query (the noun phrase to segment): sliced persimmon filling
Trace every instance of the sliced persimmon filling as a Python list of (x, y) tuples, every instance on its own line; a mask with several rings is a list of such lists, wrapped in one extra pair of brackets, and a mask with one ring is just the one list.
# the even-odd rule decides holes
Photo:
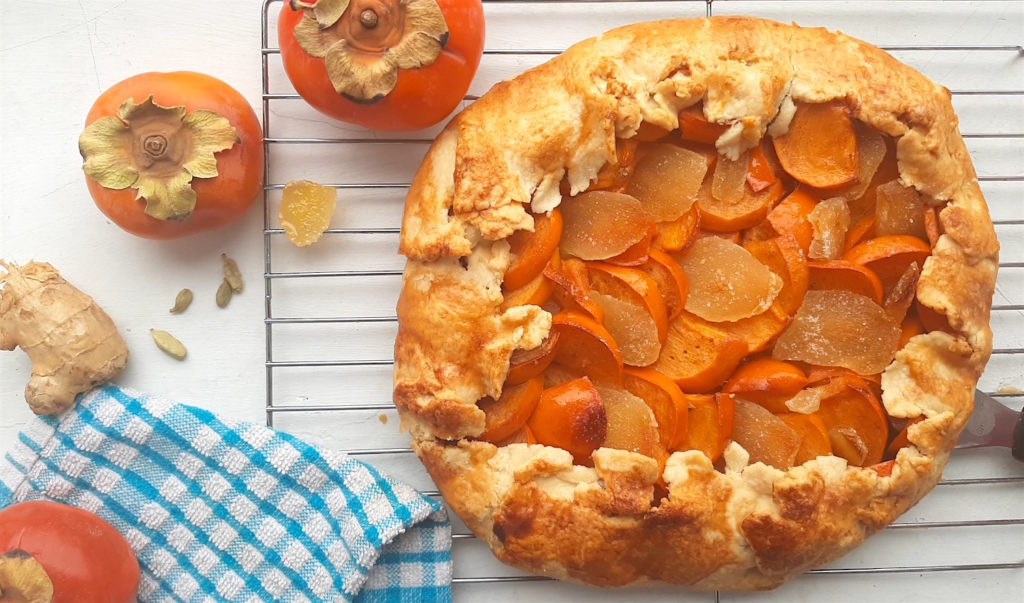
[(634, 137), (616, 140), (616, 157), (601, 169), (588, 190), (571, 197), (565, 184), (560, 208), (534, 217), (534, 230), (517, 232), (510, 240), (511, 262), (504, 279), (502, 312), (514, 306), (537, 305), (553, 313), (551, 333), (536, 349), (514, 351), (501, 397), (479, 401), (487, 426), (478, 438), (499, 445), (536, 444), (563, 448), (580, 464), (591, 464), (591, 453), (603, 446), (652, 457), (662, 466), (669, 453), (698, 450), (725, 471), (725, 451), (731, 441), (744, 449), (747, 461), (785, 469), (830, 454), (886, 475), (900, 449), (912, 445), (907, 427), (918, 421), (890, 417), (881, 403), (880, 374), (909, 340), (931, 330), (950, 330), (944, 316), (916, 300), (916, 280), (941, 234), (938, 217), (942, 204), (899, 182), (894, 140), (858, 119), (842, 101), (825, 104), (799, 104), (787, 131), (739, 153), (721, 154), (714, 145), (732, 124), (709, 122), (699, 104), (681, 111), (677, 133), (644, 123)]

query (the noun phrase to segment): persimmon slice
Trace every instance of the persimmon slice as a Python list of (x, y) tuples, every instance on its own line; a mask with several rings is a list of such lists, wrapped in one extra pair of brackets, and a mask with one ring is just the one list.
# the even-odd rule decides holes
[(521, 384), (510, 386), (506, 385), (501, 395), (497, 400), (488, 397), (478, 403), (479, 408), (484, 411), (486, 420), (484, 432), (478, 438), (482, 440), (496, 443), (510, 436), (523, 427), (539, 402), (543, 388), (543, 377), (539, 375)]
[(852, 203), (864, 196), (871, 187), (875, 176), (887, 153), (887, 147), (884, 135), (873, 128), (860, 122), (855, 123), (856, 135), (857, 160), (856, 177), (854, 182), (840, 189), (833, 190), (829, 195), (840, 196)]
[(820, 260), (840, 258), (844, 250), (847, 233), (850, 223), (850, 213), (845, 199), (841, 197), (834, 197), (821, 201), (807, 217), (812, 226), (813, 235), (808, 254), (808, 258)]
[(909, 428), (913, 425), (923, 420), (923, 417), (916, 417), (907, 421), (905, 426), (901, 429), (892, 441), (888, 445), (882, 458), (890, 459), (894, 458), (898, 455), (899, 450), (910, 445), (908, 437), (909, 433)]
[[(712, 191), (713, 187), (705, 183), (698, 195), (697, 204), (701, 213), (701, 227), (714, 232), (734, 232), (757, 225), (765, 219), (769, 211), (784, 193), (783, 183), (777, 181), (764, 190), (754, 193), (741, 180), (738, 185), (739, 196), (722, 199), (715, 197)], [(719, 167), (726, 164), (728, 160), (723, 157), (718, 163)]]
[(663, 342), (667, 332), (667, 310), (656, 281), (639, 269), (617, 266), (601, 262), (592, 262), (587, 264), (591, 290), (598, 292), (626, 301), (645, 308), (655, 322), (659, 342)]
[(643, 400), (651, 410), (657, 422), (660, 442), (668, 449), (673, 449), (680, 445), (687, 432), (688, 404), (679, 386), (672, 380), (654, 369), (626, 367), (624, 377), (624, 386), (627, 391)]
[(885, 413), (877, 399), (869, 391), (847, 388), (839, 393), (823, 400), (817, 414), (827, 428), (833, 453), (844, 458), (852, 464), (859, 466), (871, 466), (881, 461), (888, 441), (888, 423)]
[(927, 235), (925, 227), (925, 206), (920, 194), (914, 188), (902, 186), (897, 179), (878, 186), (876, 190), (876, 232), (877, 236), (896, 235), (911, 235), (927, 241)]
[(729, 336), (726, 332), (695, 319), (685, 311), (671, 323), (668, 336), (658, 360), (652, 367), (675, 381), (684, 392), (701, 393), (713, 390), (724, 382), (747, 353), (747, 343)]
[(863, 266), (844, 260), (813, 260), (808, 263), (810, 288), (816, 290), (844, 290), (859, 294), (871, 299), (881, 306), (883, 293), (881, 282), (873, 272)]
[(494, 442), (495, 445), (501, 447), (516, 443), (522, 443), (530, 445), (537, 444), (537, 440), (529, 426), (524, 424), (520, 429), (508, 437), (500, 441)]
[(681, 111), (678, 115), (680, 136), (683, 140), (714, 145), (719, 137), (729, 129), (728, 125), (709, 122), (704, 116), (700, 106), (691, 106)]
[(816, 414), (785, 413), (777, 416), (794, 430), (801, 439), (793, 464), (800, 465), (819, 456), (827, 456), (833, 454), (827, 430), (824, 424)]
[(901, 330), (899, 344), (900, 349), (906, 346), (910, 339), (917, 335), (921, 334), (925, 332), (924, 326), (916, 314), (909, 314), (904, 320), (901, 326)]
[(888, 291), (898, 280), (910, 265), (916, 262), (921, 268), (932, 251), (927, 242), (911, 235), (890, 235), (876, 237), (854, 247), (845, 253), (842, 259), (864, 266), (876, 274), (882, 283), (884, 291)]
[(657, 326), (649, 311), (643, 307), (632, 302), (593, 291), (590, 296), (603, 310), (604, 318), (603, 325), (618, 344), (623, 363), (632, 366), (647, 366), (654, 363), (660, 354), (661, 348)]
[(805, 255), (808, 253), (813, 236), (813, 227), (807, 218), (818, 202), (818, 199), (802, 187), (798, 187), (792, 192), (785, 199), (769, 212), (767, 219), (774, 231), (780, 235), (791, 235), (802, 249)]
[(539, 275), (551, 258), (552, 254), (557, 250), (563, 229), (563, 219), (560, 210), (556, 208), (549, 214), (534, 214), (534, 231), (521, 230), (514, 232), (509, 239), (511, 258), (510, 264), (505, 274), (503, 284), (505, 289), (511, 291), (527, 285)]
[(695, 200), (708, 168), (706, 159), (696, 152), (670, 144), (651, 144), (647, 153), (638, 162), (625, 192), (638, 199), (646, 216), (654, 222), (664, 222), (678, 219), (689, 210)]
[(865, 240), (873, 236), (876, 224), (876, 218), (874, 214), (870, 214), (862, 217), (858, 220), (848, 229), (845, 243), (844, 244), (844, 252), (859, 244)]
[(677, 252), (686, 248), (695, 238), (699, 230), (700, 215), (699, 208), (695, 204), (677, 220), (655, 223), (656, 232), (653, 244), (657, 247), (668, 252)]
[(659, 444), (658, 425), (655, 416), (644, 400), (628, 392), (616, 389), (598, 387), (607, 417), (607, 435), (601, 447), (630, 451), (654, 458)]
[(793, 428), (762, 406), (736, 397), (735, 402), (735, 409), (732, 439), (750, 454), (749, 463), (761, 462), (784, 471), (793, 465), (800, 446), (801, 438)]
[(648, 261), (637, 268), (644, 272), (653, 279), (664, 300), (666, 308), (668, 319), (673, 320), (684, 308), (689, 289), (688, 280), (680, 265), (668, 254), (658, 249), (652, 249)]
[(715, 327), (719, 328), (732, 338), (743, 341), (747, 347), (747, 355), (752, 354), (766, 350), (786, 328), (791, 320), (789, 316), (778, 303), (774, 303), (767, 311), (738, 321), (713, 323)]
[(856, 179), (858, 166), (857, 137), (850, 109), (842, 103), (798, 104), (788, 131), (784, 135), (773, 138), (774, 148), (785, 171), (798, 181), (817, 188), (834, 188), (848, 184)]
[(629, 195), (607, 191), (591, 191), (565, 200), (560, 207), (564, 224), (559, 246), (563, 254), (586, 260), (607, 259), (621, 254), (646, 236), (649, 223), (638, 200)]
[(636, 150), (639, 141), (635, 138), (629, 139), (616, 138), (616, 161), (607, 163), (598, 173), (597, 180), (587, 190), (610, 190), (614, 192), (623, 192), (635, 166)]
[(715, 322), (740, 320), (763, 312), (769, 308), (782, 289), (783, 281), (755, 258), (743, 247), (716, 237), (707, 237), (696, 240), (687, 251), (679, 257), (679, 262), (687, 276), (690, 287), (685, 306), (686, 310), (709, 321)]
[(550, 334), (538, 347), (530, 350), (517, 350), (511, 355), (509, 370), (506, 377), (506, 384), (515, 385), (525, 382), (543, 373), (553, 362), (559, 339), (559, 334), (555, 332)]
[(897, 350), (900, 330), (899, 323), (892, 320), (878, 304), (863, 295), (841, 290), (816, 291), (810, 289), (793, 321), (777, 340), (773, 350), (773, 357), (780, 360), (801, 361), (813, 364), (847, 368), (859, 374), (878, 374), (888, 366)]
[(738, 398), (759, 404), (774, 414), (788, 412), (785, 402), (794, 396), (807, 385), (808, 379), (802, 370), (794, 364), (767, 358), (759, 358), (746, 363), (738, 368), (722, 388), (723, 392), (735, 394)]
[(775, 301), (787, 315), (792, 315), (797, 311), (809, 286), (809, 275), (808, 264), (805, 253), (791, 235), (781, 235), (770, 239), (749, 241), (743, 245), (754, 257), (782, 279), (783, 285)]
[(590, 298), (590, 287), (588, 273), (586, 266), (582, 261), (576, 258), (568, 258), (560, 263), (554, 262), (550, 263), (545, 267), (543, 275), (553, 283), (552, 297), (561, 309), (579, 311), (587, 314), (599, 322), (603, 321), (604, 316), (601, 307)]
[(594, 382), (616, 386), (621, 384), (623, 364), (618, 344), (604, 327), (593, 319), (581, 313), (570, 311), (561, 311), (552, 318), (551, 332), (559, 334), (559, 342), (554, 361), (591, 378)]
[(762, 145), (753, 148), (749, 153), (748, 170), (746, 176), (746, 182), (752, 192), (757, 193), (769, 187), (777, 181), (777, 177), (768, 158), (767, 158)]
[(603, 444), (607, 434), (608, 424), (606, 409), (596, 388), (586, 377), (572, 380), (555, 387), (544, 389), (536, 406), (527, 423), (539, 444), (561, 448), (571, 453), (577, 463), (587, 461), (593, 452)]
[(688, 400), (691, 405), (688, 420), (689, 427), (686, 441), (681, 449), (702, 451), (713, 463), (721, 457), (733, 428), (735, 416), (735, 400), (732, 395), (719, 393), (714, 396), (689, 396)]
[(646, 235), (639, 241), (620, 254), (606, 260), (609, 263), (626, 267), (638, 266), (644, 263), (648, 260), (653, 239), (657, 232), (654, 223), (649, 223)]
[(503, 300), (500, 307), (502, 311), (515, 306), (531, 305), (542, 306), (552, 295), (554, 288), (553, 282), (544, 276), (544, 269), (551, 265), (553, 270), (558, 270), (561, 264), (561, 260), (556, 250), (552, 255), (547, 266), (530, 281), (526, 285), (510, 291), (503, 290)]

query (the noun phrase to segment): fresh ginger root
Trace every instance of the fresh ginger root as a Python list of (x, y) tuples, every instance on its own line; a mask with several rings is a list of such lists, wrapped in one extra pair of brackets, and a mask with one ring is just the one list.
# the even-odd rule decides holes
[(0, 261), (0, 266), (7, 271), (6, 276), (0, 271), (0, 285), (6, 284), (0, 291), (0, 350), (12, 350), (18, 345), (28, 354), (33, 366), (32, 375), (26, 387), (25, 396), (32, 411), (40, 415), (58, 414), (70, 408), (78, 394), (116, 377), (123, 369), (129, 356), (126, 344), (108, 315), (88, 296), (65, 281), (53, 267), (47, 263), (31, 262), (21, 267)]

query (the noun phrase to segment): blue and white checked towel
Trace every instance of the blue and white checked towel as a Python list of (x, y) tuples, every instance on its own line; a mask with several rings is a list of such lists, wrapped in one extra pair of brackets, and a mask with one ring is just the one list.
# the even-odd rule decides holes
[(109, 385), (81, 397), (76, 407), (58, 418), (39, 418), (22, 434), (0, 465), (0, 508), (24, 500), (46, 498), (91, 510), (115, 526), (126, 538), (138, 556), (142, 573), (140, 601), (448, 601), (451, 597), (450, 526), (442, 506), (408, 486), (392, 481), (371, 467), (345, 455), (313, 447), (289, 435), (259, 425), (228, 421), (202, 409), (163, 401)]

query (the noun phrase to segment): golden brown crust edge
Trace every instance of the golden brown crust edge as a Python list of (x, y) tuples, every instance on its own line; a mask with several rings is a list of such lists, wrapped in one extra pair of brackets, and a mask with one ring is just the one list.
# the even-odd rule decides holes
[[(646, 23), (615, 30), (579, 44), (553, 60), (495, 88), (452, 121), (431, 147), (407, 197), (400, 250), (409, 257), (398, 310), (399, 330), (395, 353), (395, 402), (414, 437), (414, 447), (451, 506), (502, 560), (535, 573), (607, 585), (656, 580), (720, 589), (771, 588), (799, 573), (838, 557), (899, 515), (933, 487), (972, 407), (974, 387), (992, 349), (988, 319), (997, 266), (998, 243), (946, 91), (878, 49), (839, 34), (746, 18), (714, 18)], [(674, 453), (665, 468), (670, 497), (651, 507), (656, 470), (650, 459), (619, 451), (599, 450), (594, 469), (573, 467), (568, 453), (550, 447), (516, 445), (499, 449), (479, 441), (442, 442), (481, 433), (484, 421), (475, 400), (499, 392), (512, 350), (537, 346), (550, 327), (550, 315), (532, 306), (500, 312), (500, 282), (509, 258), (504, 236), (532, 225), (524, 203), (544, 211), (559, 202), (558, 184), (566, 174), (574, 191), (582, 190), (614, 152), (614, 137), (632, 135), (642, 120), (675, 129), (678, 110), (702, 100), (709, 120), (737, 124), (718, 143), (721, 152), (737, 153), (762, 137), (772, 121), (783, 122), (790, 101), (824, 102), (844, 98), (859, 119), (896, 138), (901, 180), (947, 206), (939, 216), (944, 233), (925, 265), (918, 289), (919, 301), (945, 314), (956, 335), (935, 332), (912, 339), (883, 375), (883, 402), (891, 416), (927, 417), (910, 430), (911, 446), (900, 452), (890, 478), (829, 456), (783, 472), (758, 464), (747, 466), (743, 450), (733, 445), (726, 473), (715, 472), (700, 452)]]

